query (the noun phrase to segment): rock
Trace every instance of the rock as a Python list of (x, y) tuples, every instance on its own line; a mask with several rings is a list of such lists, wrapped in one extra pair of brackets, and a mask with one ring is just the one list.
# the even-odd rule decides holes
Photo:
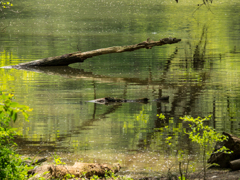
[(238, 160), (231, 161), (230, 164), (230, 168), (233, 170), (240, 170), (240, 159), (236, 159)]
[[(216, 163), (220, 165), (220, 167), (224, 168), (228, 168), (231, 167), (231, 163), (229, 162), (236, 160), (236, 159), (240, 159), (240, 138), (237, 137), (228, 133), (224, 132), (222, 134), (228, 137), (228, 140), (221, 143), (217, 143), (215, 147), (215, 149), (211, 156), (208, 160), (207, 162), (213, 164), (211, 163)], [(234, 152), (230, 154), (222, 153), (224, 152), (219, 152), (215, 153), (216, 151), (222, 147), (223, 145), (231, 151), (233, 151)], [(232, 166), (236, 167), (234, 166), (238, 167), (238, 165), (232, 165)], [(235, 162), (232, 163), (235, 164)]]

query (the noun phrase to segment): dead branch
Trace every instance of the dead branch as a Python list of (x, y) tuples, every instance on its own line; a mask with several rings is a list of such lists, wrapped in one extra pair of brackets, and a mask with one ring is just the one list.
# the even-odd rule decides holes
[(150, 49), (155, 46), (160, 46), (168, 44), (178, 43), (182, 39), (170, 38), (163, 38), (165, 39), (161, 39), (158, 41), (150, 41), (149, 39), (146, 41), (133, 45), (121, 46), (117, 46), (99, 49), (85, 52), (78, 52), (66, 54), (61, 56), (51, 57), (46, 58), (32, 61), (30, 62), (23, 63), (13, 66), (9, 67), (12, 68), (18, 68), (22, 66), (66, 66), (73, 63), (83, 62), (85, 59), (105, 54), (116, 53), (120, 53), (128, 51), (132, 51), (137, 50), (143, 48)]

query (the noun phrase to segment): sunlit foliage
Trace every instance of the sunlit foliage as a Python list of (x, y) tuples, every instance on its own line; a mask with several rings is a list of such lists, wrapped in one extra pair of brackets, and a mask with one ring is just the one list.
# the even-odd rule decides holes
[(28, 167), (24, 165), (23, 164), (21, 157), (16, 153), (14, 148), (16, 145), (13, 141), (14, 136), (17, 134), (15, 129), (10, 126), (10, 124), (13, 120), (14, 123), (17, 119), (18, 112), (20, 112), (24, 116), (25, 120), (28, 120), (28, 116), (27, 111), (31, 111), (31, 109), (27, 106), (21, 105), (16, 102), (13, 102), (13, 94), (9, 94), (7, 95), (3, 93), (0, 90), (0, 124), (1, 122), (0, 131), (0, 179), (26, 179), (27, 175)]
[[(198, 117), (194, 118), (190, 116), (187, 116), (179, 118), (183, 120), (183, 123), (188, 123), (189, 128), (183, 128), (181, 127), (177, 128), (173, 128), (172, 125), (173, 124), (172, 120), (169, 120), (169, 126), (163, 127), (165, 128), (155, 129), (159, 131), (158, 136), (160, 142), (164, 141), (168, 148), (169, 155), (173, 154), (177, 154), (177, 160), (179, 164), (178, 170), (181, 176), (180, 180), (185, 178), (183, 177), (187, 177), (189, 172), (194, 172), (196, 168), (196, 163), (192, 159), (187, 149), (184, 149), (184, 145), (180, 145), (182, 147), (177, 147), (179, 144), (180, 138), (186, 137), (185, 143), (189, 140), (189, 142), (195, 143), (200, 148), (199, 157), (198, 157), (201, 162), (200, 164), (203, 166), (204, 172), (204, 177), (206, 177), (207, 160), (213, 152), (215, 143), (220, 142), (227, 140), (227, 137), (217, 132), (211, 127), (205, 124), (206, 121), (209, 121), (211, 116), (203, 118)], [(226, 153), (232, 153), (224, 146), (218, 151)], [(165, 120), (165, 117), (162, 113), (156, 116), (158, 116), (161, 120)], [(170, 171), (173, 166), (174, 165), (169, 165), (169, 171)]]
[(14, 5), (10, 2), (5, 2), (1, 1), (0, 4), (0, 8), (1, 6), (0, 11), (3, 11), (3, 9), (9, 8)]
[[(187, 122), (189, 122), (190, 131), (186, 132), (186, 131), (184, 132), (188, 135), (192, 142), (196, 142), (200, 147), (202, 156), (202, 162), (204, 174), (204, 179), (206, 178), (207, 160), (210, 156), (214, 149), (214, 144), (217, 142), (222, 142), (227, 140), (227, 136), (221, 134), (217, 132), (211, 127), (207, 126), (209, 125), (204, 125), (204, 122), (210, 120), (211, 116), (203, 118), (199, 117), (195, 118), (188, 116), (184, 116), (186, 117), (180, 118)], [(225, 153), (230, 153), (226, 147), (224, 147), (219, 150)]]

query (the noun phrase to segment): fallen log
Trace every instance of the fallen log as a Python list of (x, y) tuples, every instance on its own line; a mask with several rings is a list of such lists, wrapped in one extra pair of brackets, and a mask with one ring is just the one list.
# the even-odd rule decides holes
[[(233, 167), (235, 171), (238, 168), (240, 168), (238, 162), (231, 162), (238, 159), (240, 159), (240, 138), (237, 137), (225, 132), (221, 133), (229, 138), (227, 140), (216, 144), (215, 149), (210, 158), (208, 159), (208, 163), (212, 164), (215, 163), (219, 164), (221, 168), (229, 168)], [(225, 152), (220, 152), (214, 153), (223, 146), (224, 146), (233, 152), (231, 154), (223, 153)]]
[[(38, 166), (35, 168), (28, 171), (28, 175), (32, 175), (30, 176), (35, 175), (32, 177), (28, 179), (30, 180), (39, 180), (41, 178), (49, 179), (51, 178), (51, 174), (49, 172), (49, 169), (51, 165), (47, 164), (43, 164), (45, 165)], [(48, 173), (46, 173), (47, 171)]]
[(67, 174), (74, 175), (74, 177), (84, 177), (89, 178), (95, 175), (99, 177), (102, 177), (109, 176), (111, 172), (116, 173), (120, 170), (120, 166), (119, 164), (111, 165), (106, 164), (88, 163), (75, 163), (74, 166), (51, 166), (49, 170), (52, 176), (52, 178), (62, 178), (66, 176)]
[(19, 68), (22, 66), (66, 66), (73, 63), (83, 62), (85, 59), (105, 54), (116, 53), (120, 53), (128, 51), (132, 51), (137, 50), (143, 48), (150, 49), (155, 46), (160, 46), (168, 44), (178, 43), (182, 39), (172, 38), (163, 38), (165, 39), (161, 39), (158, 41), (150, 41), (149, 39), (146, 41), (133, 45), (121, 46), (117, 46), (99, 49), (85, 52), (77, 52), (66, 54), (61, 56), (51, 57), (46, 58), (18, 64), (19, 65), (9, 66), (6, 67), (10, 68)]
[(50, 179), (54, 179), (58, 178), (62, 179), (66, 177), (68, 175), (78, 178), (82, 177), (83, 178), (89, 178), (95, 175), (99, 177), (105, 177), (107, 174), (108, 176), (112, 173), (116, 173), (120, 170), (121, 166), (117, 163), (112, 165), (107, 164), (89, 163), (82, 163), (76, 162), (73, 166), (61, 165), (54, 165), (46, 164), (38, 167), (33, 170), (31, 170), (31, 173), (35, 175), (29, 179), (32, 180), (36, 180), (40, 178)]

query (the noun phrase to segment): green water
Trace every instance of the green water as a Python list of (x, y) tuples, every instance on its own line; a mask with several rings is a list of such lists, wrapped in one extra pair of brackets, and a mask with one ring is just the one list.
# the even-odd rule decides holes
[[(159, 175), (166, 169), (166, 157), (168, 149), (165, 143), (166, 134), (161, 128), (168, 125), (172, 128), (172, 132), (175, 136), (174, 147), (178, 148), (183, 146), (187, 149), (192, 149), (191, 143), (186, 143), (173, 129), (186, 127), (179, 118), (185, 115), (198, 116), (202, 117), (212, 115), (212, 120), (207, 123), (221, 132), (226, 131), (240, 136), (240, 95), (239, 91), (240, 83), (240, 43), (239, 39), (240, 25), (240, 3), (236, 0), (229, 1), (225, 0), (216, 1), (210, 6), (211, 10), (203, 6), (195, 11), (201, 1), (186, 1), (177, 3), (173, 1), (149, 0), (112, 1), (108, 0), (88, 1), (84, 0), (80, 2), (72, 0), (30, 1), (25, 0), (21, 2), (13, 1), (12, 11), (4, 11), (1, 17), (0, 32), (0, 66), (6, 66), (43, 58), (79, 51), (87, 51), (110, 46), (135, 44), (144, 41), (149, 37), (153, 40), (169, 37), (182, 38), (180, 43), (123, 53), (104, 55), (85, 60), (84, 63), (71, 65), (67, 67), (44, 68), (32, 70), (0, 69), (0, 88), (6, 92), (13, 92), (17, 101), (33, 108), (29, 123), (19, 119), (14, 125), (23, 136), (18, 139), (20, 153), (30, 155), (48, 156), (55, 151), (68, 162), (72, 161), (95, 162), (119, 162), (123, 167), (122, 172), (128, 175)], [(146, 97), (152, 100), (166, 95), (170, 96), (169, 102), (151, 102), (147, 104), (129, 103), (108, 106), (86, 102), (87, 101), (108, 96), (121, 98), (134, 99)], [(166, 121), (161, 121), (155, 114), (163, 113), (166, 117)]]

